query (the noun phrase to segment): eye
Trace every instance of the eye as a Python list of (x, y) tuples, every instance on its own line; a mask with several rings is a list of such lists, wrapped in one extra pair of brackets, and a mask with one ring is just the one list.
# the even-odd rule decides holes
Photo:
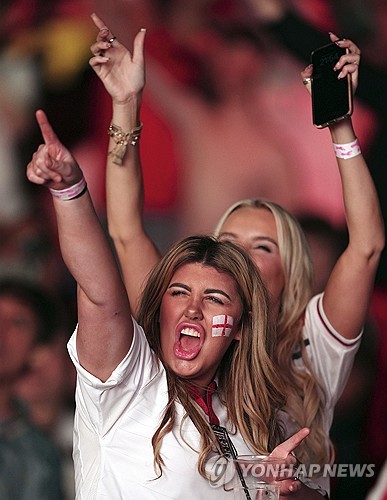
[(262, 250), (268, 253), (271, 253), (272, 251), (270, 247), (266, 245), (259, 245), (254, 247), (254, 250)]
[(222, 300), (215, 296), (207, 296), (206, 299), (207, 300), (216, 304), (218, 304), (222, 305), (225, 303)]
[(173, 296), (186, 295), (186, 291), (182, 290), (175, 289), (171, 291), (171, 295)]

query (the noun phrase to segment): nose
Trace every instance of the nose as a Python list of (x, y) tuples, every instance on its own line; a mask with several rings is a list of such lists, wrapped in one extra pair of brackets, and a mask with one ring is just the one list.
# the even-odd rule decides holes
[(184, 314), (188, 319), (193, 320), (199, 320), (203, 319), (203, 316), (201, 308), (199, 302), (196, 300), (191, 300), (187, 306), (187, 307)]

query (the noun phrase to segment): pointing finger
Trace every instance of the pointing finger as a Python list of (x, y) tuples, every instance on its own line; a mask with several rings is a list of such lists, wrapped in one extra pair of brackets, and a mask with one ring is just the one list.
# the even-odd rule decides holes
[(305, 438), (305, 437), (309, 435), (310, 431), (308, 428), (303, 428), (285, 441), (276, 447), (271, 454), (271, 456), (281, 458), (286, 458)]
[(91, 16), (93, 21), (97, 28), (102, 29), (107, 29), (106, 25), (105, 24), (97, 15), (98, 14), (92, 13)]
[(59, 141), (47, 118), (46, 114), (42, 110), (38, 110), (36, 113), (36, 118), (40, 128), (45, 144), (48, 145), (53, 144), (59, 142)]
[(112, 33), (103, 21), (94, 13), (92, 13), (91, 16), (94, 23), (99, 29), (99, 32), (97, 36), (97, 41), (102, 41), (107, 39), (108, 40), (112, 38), (112, 37), (115, 38)]

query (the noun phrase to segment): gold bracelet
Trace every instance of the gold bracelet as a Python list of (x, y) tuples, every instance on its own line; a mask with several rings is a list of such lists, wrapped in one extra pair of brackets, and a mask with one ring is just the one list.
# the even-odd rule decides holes
[(108, 129), (108, 133), (114, 140), (116, 144), (115, 146), (108, 154), (113, 157), (113, 163), (118, 165), (122, 165), (122, 161), (127, 149), (127, 145), (130, 144), (135, 147), (140, 137), (143, 124), (141, 121), (140, 125), (134, 129), (128, 132), (123, 132), (121, 127), (111, 123)]

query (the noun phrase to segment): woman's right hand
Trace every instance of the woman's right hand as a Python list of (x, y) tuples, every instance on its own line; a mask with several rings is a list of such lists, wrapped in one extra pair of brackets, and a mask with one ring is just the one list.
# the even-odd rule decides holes
[(53, 189), (58, 190), (69, 188), (81, 180), (83, 176), (81, 169), (72, 155), (58, 139), (48, 120), (46, 114), (41, 110), (36, 111), (36, 118), (40, 128), (44, 142), (44, 144), (40, 145), (27, 166), (27, 171), (26, 175), (30, 182)]
[(120, 104), (126, 104), (135, 96), (141, 96), (145, 83), (144, 49), (145, 29), (141, 29), (135, 37), (133, 45), (133, 54), (123, 45), (119, 42), (112, 32), (94, 12), (92, 16), (93, 21), (99, 30), (96, 41), (91, 47), (91, 51), (93, 55), (89, 62), (115, 103)]

